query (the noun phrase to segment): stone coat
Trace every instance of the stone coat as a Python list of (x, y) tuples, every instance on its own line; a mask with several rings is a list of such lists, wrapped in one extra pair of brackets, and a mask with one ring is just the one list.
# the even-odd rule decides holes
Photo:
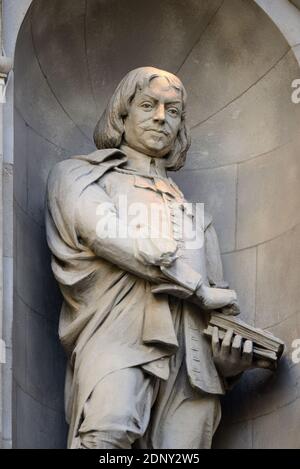
[[(119, 216), (115, 208), (117, 196), (125, 193), (131, 201), (137, 200), (147, 205), (154, 201), (162, 205), (171, 223), (172, 234), (177, 243), (183, 242), (176, 235), (176, 216), (172, 210), (172, 201), (184, 202), (183, 196), (172, 180), (142, 174), (126, 168), (127, 156), (118, 149), (98, 150), (88, 156), (77, 156), (55, 165), (48, 178), (46, 217), (47, 240), (52, 253), (52, 268), (64, 298), (61, 313), (59, 331), (61, 341), (68, 355), (69, 361), (66, 383), (66, 415), (70, 426), (68, 447), (75, 447), (78, 429), (81, 423), (83, 407), (98, 382), (105, 376), (115, 370), (140, 365), (148, 372), (164, 380), (169, 376), (168, 361), (178, 348), (176, 321), (167, 294), (152, 294), (151, 285), (160, 284), (166, 280), (159, 267), (144, 264), (138, 257), (136, 243), (127, 239), (123, 240), (99, 239), (97, 232), (97, 207), (103, 203), (110, 204), (112, 217)], [(202, 333), (208, 319), (205, 313), (186, 300), (177, 299), (182, 303), (186, 365), (191, 385), (202, 393), (224, 394), (224, 384), (217, 371), (213, 362), (210, 345)], [(184, 260), (187, 264), (195, 259), (204, 280), (212, 286), (224, 286), (218, 243), (210, 218), (206, 218), (204, 226), (206, 262), (203, 266), (203, 251)], [(178, 272), (179, 282), (190, 287), (185, 270), (180, 267)], [(183, 249), (180, 257), (184, 257)]]

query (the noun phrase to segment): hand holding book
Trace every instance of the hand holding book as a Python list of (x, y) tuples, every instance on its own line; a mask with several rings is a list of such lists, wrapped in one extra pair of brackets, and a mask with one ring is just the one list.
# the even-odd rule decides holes
[(214, 361), (219, 371), (224, 378), (235, 377), (253, 366), (253, 342), (249, 340), (243, 341), (242, 336), (234, 334), (232, 329), (227, 330), (222, 340), (220, 340), (218, 327), (214, 326), (212, 332), (212, 349)]
[[(211, 315), (208, 327), (204, 330), (204, 334), (210, 337), (212, 343), (212, 347), (217, 366), (222, 367), (222, 363), (227, 356), (228, 365), (224, 365), (224, 372), (229, 376), (227, 373), (232, 371), (226, 368), (234, 367), (234, 363), (240, 361), (240, 368), (244, 367), (243, 371), (248, 368), (262, 368), (275, 370), (284, 349), (284, 343), (279, 339), (268, 332), (254, 327), (247, 324), (238, 318), (218, 313)], [(238, 371), (236, 374), (242, 371)]]

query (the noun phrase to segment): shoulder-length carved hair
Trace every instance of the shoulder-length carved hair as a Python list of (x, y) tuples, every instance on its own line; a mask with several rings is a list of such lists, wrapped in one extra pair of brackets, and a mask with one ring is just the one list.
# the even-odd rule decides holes
[(130, 72), (122, 79), (112, 97), (105, 111), (96, 126), (94, 133), (94, 141), (98, 149), (115, 148), (119, 148), (123, 140), (124, 132), (124, 120), (128, 115), (131, 103), (138, 89), (141, 90), (150, 84), (151, 80), (158, 77), (163, 77), (167, 79), (170, 85), (181, 92), (183, 108), (181, 124), (173, 150), (167, 155), (166, 162), (166, 168), (171, 171), (176, 171), (184, 165), (188, 149), (190, 145), (190, 138), (186, 127), (185, 116), (185, 111), (187, 95), (184, 87), (178, 77), (168, 72), (151, 67), (141, 67)]

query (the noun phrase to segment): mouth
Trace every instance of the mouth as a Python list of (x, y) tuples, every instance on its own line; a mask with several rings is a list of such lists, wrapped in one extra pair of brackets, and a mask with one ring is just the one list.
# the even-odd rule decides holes
[(161, 134), (164, 134), (165, 136), (169, 136), (169, 132), (165, 131), (166, 130), (154, 129), (146, 129), (147, 131), (154, 132)]

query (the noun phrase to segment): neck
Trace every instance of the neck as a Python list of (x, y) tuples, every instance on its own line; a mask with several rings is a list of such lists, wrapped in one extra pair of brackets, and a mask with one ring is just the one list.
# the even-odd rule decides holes
[(165, 165), (165, 158), (152, 157), (144, 154), (138, 151), (133, 149), (125, 144), (121, 144), (120, 150), (124, 152), (128, 159), (126, 163), (126, 168), (131, 169), (144, 174), (163, 177), (167, 177)]

